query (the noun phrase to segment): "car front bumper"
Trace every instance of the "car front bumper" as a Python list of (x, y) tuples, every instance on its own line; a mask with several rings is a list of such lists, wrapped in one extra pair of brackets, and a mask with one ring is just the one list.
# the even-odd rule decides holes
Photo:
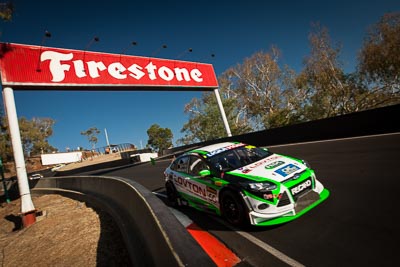
[(303, 196), (304, 197), (299, 198), (297, 202), (286, 206), (285, 208), (277, 209), (273, 212), (269, 213), (262, 213), (252, 210), (249, 213), (249, 217), (251, 225), (264, 226), (275, 225), (285, 223), (296, 219), (309, 211), (318, 205), (329, 197), (330, 191), (323, 187), (322, 192), (318, 193), (313, 190)]

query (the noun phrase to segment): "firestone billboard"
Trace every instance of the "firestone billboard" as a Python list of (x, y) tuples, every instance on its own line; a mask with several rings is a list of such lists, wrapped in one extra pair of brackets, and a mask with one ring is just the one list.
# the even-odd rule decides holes
[(132, 56), (75, 50), (37, 46), (9, 43), (0, 43), (0, 72), (2, 85), (11, 87), (15, 89), (41, 89), (83, 90), (87, 89), (106, 90), (210, 90), (218, 88), (218, 84), (212, 64), (162, 59), (147, 57)]
[(0, 72), (4, 103), (8, 120), (18, 180), (18, 187), (20, 192), (22, 220), (25, 227), (34, 223), (36, 219), (36, 211), (31, 198), (18, 122), (13, 91), (18, 90), (114, 90), (180, 90), (184, 91), (193, 90), (214, 90), (228, 136), (231, 136), (230, 130), (218, 91), (218, 83), (212, 65), (201, 63), (133, 56), (102, 53), (10, 43), (0, 43)]

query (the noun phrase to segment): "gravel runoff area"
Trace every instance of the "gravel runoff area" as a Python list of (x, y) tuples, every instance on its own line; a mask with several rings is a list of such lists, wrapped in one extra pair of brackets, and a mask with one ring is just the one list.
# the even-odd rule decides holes
[(0, 217), (0, 266), (10, 267), (15, 265), (20, 267), (27, 266), (83, 266), (87, 267), (94, 266), (131, 266), (129, 258), (120, 231), (110, 215), (103, 211), (89, 206), (85, 203), (55, 194), (33, 195), (32, 200), (38, 213), (35, 223), (28, 227), (23, 228), (20, 214), (21, 210), (21, 202), (19, 198), (8, 203), (1, 198)]

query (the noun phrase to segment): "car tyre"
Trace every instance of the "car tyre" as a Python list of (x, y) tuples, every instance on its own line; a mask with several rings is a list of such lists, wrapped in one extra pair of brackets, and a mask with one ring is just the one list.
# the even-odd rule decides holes
[(168, 201), (170, 206), (175, 207), (179, 206), (178, 203), (179, 205), (178, 197), (179, 199), (178, 193), (175, 187), (172, 182), (168, 181), (165, 186), (166, 188), (166, 192)]
[(245, 227), (249, 225), (248, 212), (243, 201), (240, 196), (236, 193), (230, 190), (225, 190), (227, 191), (222, 192), (220, 200), (221, 206), (221, 215), (232, 225), (241, 227)]

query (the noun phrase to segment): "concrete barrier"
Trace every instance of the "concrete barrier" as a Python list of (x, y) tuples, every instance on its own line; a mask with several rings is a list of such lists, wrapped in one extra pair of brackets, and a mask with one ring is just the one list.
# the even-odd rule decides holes
[(95, 170), (100, 169), (110, 168), (117, 167), (129, 164), (131, 163), (130, 159), (116, 159), (116, 160), (101, 162), (90, 164), (90, 162), (87, 162), (87, 165), (71, 168), (73, 169), (65, 169), (67, 170), (61, 169), (56, 171), (54, 176), (71, 176), (77, 173), (81, 173)]
[(32, 189), (32, 193), (42, 194), (55, 193), (85, 201), (101, 208), (112, 216), (120, 229), (129, 254), (134, 266), (216, 266), (210, 258), (165, 205), (162, 201), (157, 198), (148, 190), (139, 184), (126, 178), (97, 176), (75, 176), (73, 177), (52, 177), (39, 180)]
[(315, 141), (361, 136), (400, 132), (400, 124), (394, 121), (400, 116), (400, 104), (380, 108), (362, 111), (344, 115), (281, 127), (240, 135), (202, 142), (185, 146), (177, 147), (169, 149), (163, 151), (163, 154), (177, 154), (199, 147), (215, 143), (229, 141), (236, 141), (259, 146), (268, 146), (301, 142)]

